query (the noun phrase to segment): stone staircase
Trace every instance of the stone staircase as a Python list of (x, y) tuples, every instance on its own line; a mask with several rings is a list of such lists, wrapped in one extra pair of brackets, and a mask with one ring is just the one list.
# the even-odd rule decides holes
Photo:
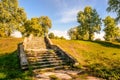
[(46, 49), (46, 45), (43, 37), (36, 37), (32, 38), (28, 39), (30, 38), (26, 38), (24, 41), (24, 44), (25, 50), (28, 50), (26, 51), (30, 50), (35, 49), (33, 50), (37, 49), (35, 50), (40, 49)]
[(65, 59), (61, 57), (57, 57), (59, 56), (54, 52), (55, 51), (49, 50), (45, 52), (34, 52), (30, 55), (31, 52), (28, 52), (27, 54), (27, 58), (29, 65), (32, 69), (33, 70), (37, 69), (42, 70), (51, 70), (49, 69), (53, 70), (58, 69), (64, 69), (62, 68), (66, 69), (71, 67), (67, 65), (69, 64), (65, 61)]
[(54, 80), (49, 76), (55, 76), (61, 80), (78, 80), (73, 77), (77, 75), (77, 73), (78, 75), (80, 71), (75, 69), (75, 68), (72, 67), (75, 61), (72, 57), (63, 51), (58, 47), (54, 45), (49, 44), (47, 40), (48, 40), (48, 39), (41, 37), (27, 37), (29, 38), (25, 38), (23, 44), (19, 44), (18, 47), (20, 61), (21, 69), (25, 70), (28, 69), (33, 72), (33, 80)]
[(48, 48), (45, 41), (43, 37), (29, 37), (31, 38), (26, 38), (28, 39), (24, 40), (24, 44), (23, 42), (25, 48), (24, 48), (26, 56), (27, 62), (28, 60), (28, 65), (30, 66), (26, 67), (26, 65), (23, 69), (31, 68), (33, 70), (39, 69), (40, 70), (49, 70), (60, 69), (64, 69), (62, 68), (66, 69), (70, 68), (70, 67), (65, 59), (65, 58), (59, 56), (56, 51), (53, 50)]
[[(28, 69), (32, 70), (33, 74), (33, 76), (31, 80), (60, 80), (58, 79), (62, 80), (83, 80), (78, 77), (79, 75), (82, 71), (74, 68), (70, 66), (72, 65), (71, 64), (75, 63), (75, 60), (69, 55), (62, 50), (58, 46), (54, 45), (50, 46), (48, 42), (44, 40), (46, 38), (38, 37), (33, 37), (35, 38), (29, 37), (31, 38), (26, 38), (23, 43), (24, 44), (19, 44), (18, 47), (20, 61), (21, 69), (25, 70)], [(99, 79), (87, 79), (90, 80), (101, 80)], [(56, 77), (57, 79), (52, 79)]]

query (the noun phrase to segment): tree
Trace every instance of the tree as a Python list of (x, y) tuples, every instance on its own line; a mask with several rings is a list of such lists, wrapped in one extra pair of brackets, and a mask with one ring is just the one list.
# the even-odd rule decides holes
[(25, 30), (26, 34), (27, 35), (33, 34), (35, 36), (42, 36), (43, 34), (42, 27), (40, 23), (41, 23), (39, 19), (40, 18), (31, 18), (31, 20), (27, 20), (25, 24), (25, 28), (26, 32)]
[(0, 30), (2, 30), (2, 33), (0, 33), (1, 34), (5, 34), (1, 36), (10, 36), (13, 31), (16, 30), (17, 30), (21, 31), (19, 30), (23, 31), (19, 28), (23, 27), (24, 23), (26, 19), (26, 12), (25, 14), (24, 9), (19, 7), (18, 4), (18, 0), (1, 0), (0, 3), (0, 25), (3, 25), (1, 26), (0, 26)]
[(80, 24), (79, 28), (80, 26), (79, 30), (81, 30), (79, 32), (83, 39), (87, 39), (92, 40), (94, 37), (94, 32), (100, 33), (98, 32), (102, 29), (100, 28), (101, 24), (101, 19), (100, 19), (98, 14), (96, 10), (91, 8), (92, 7), (86, 6), (88, 7), (85, 7), (84, 11), (79, 11), (77, 17), (78, 24), (79, 22)]
[(35, 36), (44, 36), (47, 32), (48, 34), (48, 29), (51, 28), (51, 20), (46, 16), (42, 16), (38, 18), (37, 17), (33, 18), (30, 19), (32, 20), (27, 20), (24, 25), (25, 27), (25, 32), (27, 36), (31, 34), (33, 34)]
[(107, 16), (103, 21), (104, 23), (105, 29), (104, 27), (105, 34), (104, 38), (106, 39), (104, 40), (110, 41), (114, 41), (118, 38), (120, 37), (120, 31), (119, 27), (116, 26), (116, 24), (115, 19), (110, 17), (111, 16)]
[(116, 20), (119, 21), (120, 21), (120, 0), (109, 0), (108, 3), (109, 7), (108, 5), (107, 11), (110, 12), (116, 12), (117, 13), (117, 17)]
[(71, 28), (68, 32), (68, 34), (72, 40), (75, 40), (79, 38), (77, 38), (78, 34), (78, 30), (77, 27), (73, 27), (75, 28)]
[(48, 29), (50, 29), (52, 25), (51, 20), (50, 21), (49, 17), (45, 16), (42, 16), (39, 18), (40, 22), (40, 23), (42, 27), (45, 34), (48, 34)]
[(66, 40), (66, 37), (65, 39), (62, 35), (60, 38), (60, 39), (65, 40)]
[(55, 37), (54, 33), (49, 33), (49, 35), (48, 35), (50, 39), (54, 39)]

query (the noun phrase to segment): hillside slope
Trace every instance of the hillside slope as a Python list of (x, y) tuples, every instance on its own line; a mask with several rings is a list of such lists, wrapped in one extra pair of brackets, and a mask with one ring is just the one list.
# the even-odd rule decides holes
[(30, 80), (31, 78), (31, 72), (29, 71), (22, 71), (20, 67), (19, 62), (17, 47), (19, 43), (21, 43), (23, 39), (19, 38), (0, 38), (0, 80)]
[(20, 38), (0, 38), (0, 54), (9, 53), (10, 53), (16, 50), (17, 49), (17, 45), (22, 42), (22, 39)]
[(120, 64), (119, 66), (120, 62), (120, 44), (111, 43), (107, 42), (94, 42), (86, 41), (64, 40), (56, 40), (54, 39), (52, 40), (53, 44), (56, 44), (60, 46), (66, 51), (74, 57), (79, 61), (81, 65), (87, 67), (88, 71), (89, 72), (94, 75), (108, 79), (113, 80), (115, 79), (116, 80), (120, 79), (119, 74), (120, 76)]

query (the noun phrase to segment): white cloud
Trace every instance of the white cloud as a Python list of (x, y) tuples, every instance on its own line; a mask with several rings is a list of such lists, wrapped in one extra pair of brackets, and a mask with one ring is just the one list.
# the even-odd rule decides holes
[(72, 9), (71, 9), (64, 11), (59, 15), (61, 15), (60, 22), (63, 23), (67, 23), (77, 21), (77, 17), (76, 19), (77, 15), (77, 13), (81, 10), (78, 8), (74, 8)]
[(94, 40), (99, 38), (100, 39), (104, 41), (105, 40), (104, 37), (105, 33), (104, 32), (100, 32), (100, 34), (95, 33), (95, 37)]
[(59, 37), (63, 36), (64, 38), (69, 39), (69, 37), (67, 33), (67, 31), (54, 30), (49, 31), (55, 34), (54, 35)]
[[(54, 2), (57, 7), (57, 9), (58, 7), (60, 12), (57, 13), (58, 17), (59, 15), (59, 20), (56, 22), (63, 23), (68, 23), (73, 22), (77, 22), (77, 17), (76, 19), (78, 11), (82, 10), (84, 6), (82, 3), (81, 5), (78, 3), (81, 3), (81, 0), (78, 0), (74, 1), (74, 0), (69, 2), (65, 0), (54, 0)], [(77, 5), (72, 5), (75, 4)], [(82, 2), (83, 2), (83, 1), (82, 0)]]
[(119, 22), (118, 27), (120, 27), (120, 23)]
[(15, 31), (10, 35), (17, 38), (21, 38), (22, 36), (21, 32), (17, 31)]

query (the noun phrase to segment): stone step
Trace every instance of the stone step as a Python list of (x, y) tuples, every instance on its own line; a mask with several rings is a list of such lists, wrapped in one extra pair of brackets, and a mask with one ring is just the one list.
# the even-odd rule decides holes
[(52, 53), (47, 53), (43, 52), (45, 53), (36, 53), (38, 54), (34, 53), (27, 53), (27, 57), (31, 57), (44, 56), (58, 56), (56, 54)]
[[(45, 64), (50, 63), (52, 64), (53, 63), (58, 63), (65, 62), (61, 60), (57, 60), (51, 61), (45, 60), (43, 61), (29, 61), (29, 64), (36, 64), (34, 63), (43, 64), (47, 63)], [(67, 62), (66, 61), (66, 63), (67, 63)]]
[(66, 63), (62, 61), (43, 61), (41, 62), (32, 62), (29, 64), (34, 65), (39, 65), (50, 64), (59, 63), (57, 64)]
[(54, 63), (61, 62), (65, 62), (62, 60), (50, 60), (52, 61), (48, 60), (38, 61), (32, 60), (30, 61), (29, 59), (29, 63), (42, 63), (40, 64), (45, 63)]
[[(63, 60), (59, 59), (55, 60), (57, 59), (53, 60), (49, 60), (44, 58), (40, 60), (36, 59), (37, 60), (32, 59), (28, 61), (30, 62), (34, 61), (33, 62), (35, 61), (38, 62), (44, 62), (42, 63), (47, 62), (64, 62), (62, 61), (66, 62)], [(41, 61), (41, 60), (42, 60), (43, 61)]]
[(33, 70), (34, 73), (38, 73), (42, 71), (49, 71), (53, 70), (64, 69), (65, 70), (66, 69), (70, 69), (70, 66), (55, 66), (55, 67), (43, 68)]
[(45, 68), (49, 68), (59, 66), (63, 66), (67, 64), (64, 63), (60, 64), (58, 63), (54, 64), (56, 63), (52, 64), (48, 64), (40, 65), (31, 65), (31, 68), (34, 69)]
[(20, 69), (24, 70), (28, 69), (28, 65), (25, 65), (20, 67), (22, 68)]
[(44, 58), (42, 59), (47, 58), (60, 58), (58, 56), (54, 56), (50, 55), (52, 56), (45, 56), (33, 57), (28, 57), (28, 59), (41, 59)]
[(32, 62), (33, 60), (33, 62), (46, 61), (56, 61), (60, 60), (64, 61), (66, 59), (62, 58), (58, 58), (60, 57), (56, 58), (43, 58), (39, 59), (39, 58), (28, 59), (28, 61)]
[(50, 67), (59, 66), (66, 65), (66, 63), (48, 63), (46, 64), (31, 64), (30, 63), (31, 67), (35, 68), (36, 67), (41, 68)]
[(30, 48), (26, 49), (27, 53), (27, 54), (32, 52), (33, 53), (41, 53), (39, 54), (44, 53), (49, 50), (46, 49), (41, 47), (42, 48)]
[(44, 52), (46, 53), (37, 53), (37, 55), (56, 55), (56, 53)]

